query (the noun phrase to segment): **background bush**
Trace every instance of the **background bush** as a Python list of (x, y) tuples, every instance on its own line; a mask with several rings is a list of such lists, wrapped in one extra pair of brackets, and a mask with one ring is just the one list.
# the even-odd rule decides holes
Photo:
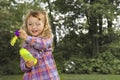
[(97, 57), (92, 59), (82, 59), (78, 58), (80, 59), (72, 58), (72, 59), (68, 61), (64, 61), (64, 62), (63, 66), (60, 67), (63, 67), (61, 71), (65, 73), (73, 73), (84, 74), (88, 73), (87, 74), (93, 73), (106, 74), (120, 74), (120, 60), (116, 58), (109, 52), (103, 52), (105, 53), (100, 53), (102, 54)]

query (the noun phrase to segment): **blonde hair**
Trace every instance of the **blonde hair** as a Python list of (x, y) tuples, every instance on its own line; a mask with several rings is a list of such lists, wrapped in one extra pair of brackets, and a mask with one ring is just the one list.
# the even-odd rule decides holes
[(38, 18), (38, 20), (43, 20), (44, 23), (44, 27), (41, 35), (43, 35), (40, 37), (51, 38), (52, 38), (52, 34), (51, 27), (49, 21), (48, 14), (44, 11), (30, 11), (26, 16), (23, 24), (23, 28), (26, 32), (29, 36), (29, 33), (27, 27), (27, 22), (29, 17), (32, 16)]

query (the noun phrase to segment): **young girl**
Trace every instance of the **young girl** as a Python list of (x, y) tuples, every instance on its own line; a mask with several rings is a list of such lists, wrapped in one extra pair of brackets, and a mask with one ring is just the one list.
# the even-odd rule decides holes
[(20, 36), (18, 37), (24, 41), (23, 44), (23, 46), (22, 47), (28, 50), (37, 60), (37, 64), (35, 66), (33, 61), (24, 61), (22, 57), (19, 59), (21, 59), (20, 64), (21, 70), (25, 72), (23, 79), (24, 80), (60, 80), (55, 63), (52, 53), (52, 34), (48, 19), (48, 16), (46, 12), (42, 11), (30, 11), (27, 15), (25, 20), (24, 23), (23, 29), (21, 29), (19, 30)]

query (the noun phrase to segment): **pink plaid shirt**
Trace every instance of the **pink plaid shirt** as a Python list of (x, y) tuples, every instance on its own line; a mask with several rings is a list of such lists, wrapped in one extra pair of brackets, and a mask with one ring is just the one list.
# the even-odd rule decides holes
[(20, 66), (22, 71), (25, 72), (23, 79), (24, 80), (60, 80), (57, 70), (56, 66), (52, 53), (52, 49), (51, 47), (52, 41), (51, 39), (47, 39), (43, 38), (33, 37), (29, 36), (23, 45), (23, 47), (27, 49), (27, 50), (31, 52), (31, 53), (38, 61), (36, 65), (34, 67), (30, 68), (26, 68), (25, 66), (25, 62), (21, 56), (20, 61)]

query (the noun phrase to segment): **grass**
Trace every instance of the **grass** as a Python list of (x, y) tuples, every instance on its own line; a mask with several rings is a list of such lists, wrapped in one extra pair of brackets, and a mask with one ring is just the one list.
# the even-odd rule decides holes
[[(91, 75), (85, 74), (84, 75), (82, 74), (83, 75), (75, 74), (77, 75), (73, 74), (61, 74), (63, 75), (59, 75), (61, 76), (61, 80), (120, 80), (120, 75), (104, 75), (90, 74)], [(22, 76), (24, 75), (8, 75), (4, 76), (0, 76), (0, 80), (22, 80)]]
[(92, 74), (88, 74), (90, 75), (86, 74), (78, 75), (79, 74), (75, 75), (69, 74), (70, 75), (67, 74), (63, 74), (65, 75), (61, 75), (62, 80), (120, 80), (120, 75), (104, 75)]
[(22, 80), (22, 76), (24, 75), (8, 75), (4, 76), (0, 76), (0, 80)]

